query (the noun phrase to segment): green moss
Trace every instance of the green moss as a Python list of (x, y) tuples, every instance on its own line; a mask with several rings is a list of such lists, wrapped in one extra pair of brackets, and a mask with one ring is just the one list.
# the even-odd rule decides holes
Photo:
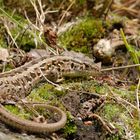
[(108, 32), (114, 28), (119, 28), (122, 26), (123, 26), (125, 20), (119, 16), (112, 15), (112, 20), (107, 20), (105, 21), (91, 17), (85, 17), (85, 19), (81, 19), (83, 20), (77, 24), (70, 29), (65, 32), (61, 35), (60, 34), (59, 40), (63, 47), (67, 48), (69, 50), (73, 50), (78, 52), (82, 52), (86, 54), (90, 54), (89, 53), (92, 49), (93, 46), (102, 38), (108, 34), (110, 33)]
[(114, 135), (110, 135), (110, 137), (106, 139), (109, 140), (118, 140), (124, 137), (125, 135), (125, 128), (127, 124), (128, 126), (128, 123), (126, 123), (127, 116), (129, 119), (130, 117), (129, 118), (127, 113), (126, 113), (122, 107), (117, 104), (106, 104), (103, 108), (102, 113), (101, 113), (104, 119), (113, 124), (118, 132)]
[(116, 105), (110, 104), (106, 104), (104, 107), (103, 112), (105, 120), (106, 119), (110, 121), (114, 121), (112, 120), (119, 118), (120, 112), (121, 112), (120, 108)]
[(67, 114), (67, 121), (66, 125), (62, 130), (65, 136), (66, 137), (75, 133), (76, 133), (77, 129), (76, 125), (74, 123), (72, 118), (73, 118), (69, 112)]
[(55, 98), (54, 97), (54, 92), (53, 94), (54, 87), (50, 84), (46, 83), (48, 84), (45, 84), (41, 86), (40, 86), (32, 91), (30, 95), (27, 97), (31, 100), (32, 99), (34, 101), (43, 101), (51, 99)]
[(133, 120), (132, 126), (133, 126), (135, 134), (135, 140), (139, 140), (140, 138), (140, 124), (139, 120)]
[(121, 98), (125, 99), (130, 102), (133, 103), (135, 103), (136, 97), (135, 96), (135, 92), (134, 91), (130, 91), (126, 89), (120, 88), (114, 88), (112, 89), (114, 93), (118, 94)]
[(59, 39), (63, 46), (67, 48), (69, 50), (79, 51), (85, 53), (89, 53), (90, 47), (92, 47), (94, 40), (92, 39), (97, 38), (98, 38), (98, 39), (102, 37), (104, 35), (105, 31), (103, 27), (102, 26), (102, 21), (100, 20), (89, 18), (88, 18), (84, 20), (77, 25), (73, 27), (73, 28), (66, 32), (62, 34), (59, 38)]
[[(110, 91), (107, 84), (103, 84), (103, 85), (92, 80), (91, 81), (85, 80), (81, 82), (67, 82), (66, 85), (68, 87), (71, 89), (81, 91), (87, 91), (91, 93), (97, 93), (103, 95), (109, 94), (108, 95), (106, 99), (107, 103), (105, 103), (98, 113), (102, 118), (102, 119), (107, 121), (107, 122), (112, 124), (116, 128), (117, 132), (115, 135), (111, 135), (107, 136), (107, 140), (117, 140), (125, 138), (129, 138), (131, 137), (127, 136), (127, 132), (128, 133), (136, 134), (132, 137), (137, 140), (140, 136), (140, 131), (138, 123), (137, 115), (137, 111), (132, 108), (130, 107), (132, 106), (127, 105), (122, 102), (122, 104), (119, 104), (119, 102), (115, 102), (114, 100), (110, 98), (112, 94), (110, 94)], [(135, 104), (135, 95), (134, 91), (130, 91), (126, 89), (110, 87), (113, 92), (115, 93), (117, 99), (117, 96), (122, 98), (127, 101), (132, 102), (130, 103)], [(133, 115), (134, 118), (132, 118), (130, 114), (134, 114)], [(62, 85), (65, 87), (65, 84)], [(96, 111), (95, 112), (96, 114)]]
[(65, 91), (64, 90), (60, 90), (54, 87), (53, 85), (47, 83), (45, 84), (40, 86), (32, 91), (30, 95), (29, 94), (28, 98), (36, 99), (35, 100), (38, 98), (39, 99), (48, 100), (61, 96), (65, 94)]
[(6, 105), (5, 107), (13, 113), (17, 115), (19, 114), (19, 108), (11, 105)]
[(10, 105), (6, 105), (5, 108), (7, 109), (12, 113), (20, 117), (21, 118), (25, 119), (29, 119), (30, 117), (30, 113), (23, 109), (24, 108), (20, 109), (19, 107)]

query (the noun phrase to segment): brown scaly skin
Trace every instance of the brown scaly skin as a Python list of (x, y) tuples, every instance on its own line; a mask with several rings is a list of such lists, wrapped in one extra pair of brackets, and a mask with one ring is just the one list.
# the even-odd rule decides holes
[[(94, 64), (91, 59), (77, 56), (72, 56), (66, 55), (68, 56), (54, 56), (50, 58), (41, 57), (43, 58), (36, 60), (35, 60), (24, 65), (11, 71), (0, 74), (0, 86), (1, 90), (0, 95), (0, 103), (11, 100), (18, 101), (18, 99), (22, 99), (26, 97), (30, 92), (34, 86), (44, 79), (44, 75), (48, 80), (55, 81), (62, 78), (63, 73), (65, 73), (77, 71), (93, 71), (93, 74), (95, 71), (99, 71), (99, 69), (98, 65)], [(49, 110), (51, 110), (57, 113), (61, 116), (61, 119), (57, 122), (56, 123), (44, 124), (22, 119), (17, 116), (12, 114), (4, 108), (2, 104), (0, 104), (0, 120), (9, 125), (18, 129), (27, 131), (32, 132), (40, 133), (45, 132), (51, 132), (56, 131), (64, 127), (66, 123), (67, 117), (66, 119), (66, 114), (60, 109), (56, 107), (45, 104), (36, 104), (33, 106), (38, 107), (44, 107)], [(54, 75), (54, 77), (51, 76)]]

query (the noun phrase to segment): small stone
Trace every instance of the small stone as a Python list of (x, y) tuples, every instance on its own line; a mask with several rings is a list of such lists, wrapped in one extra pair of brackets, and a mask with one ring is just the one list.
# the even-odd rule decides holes
[(85, 121), (84, 124), (87, 125), (92, 125), (92, 121)]
[(0, 60), (4, 61), (5, 62), (6, 62), (8, 57), (9, 57), (9, 53), (7, 49), (1, 48), (0, 49)]

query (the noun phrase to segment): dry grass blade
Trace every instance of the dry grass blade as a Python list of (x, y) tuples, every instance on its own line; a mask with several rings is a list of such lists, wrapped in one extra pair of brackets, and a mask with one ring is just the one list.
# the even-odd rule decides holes
[(18, 48), (20, 53), (21, 53), (22, 56), (24, 56), (23, 52), (22, 54), (22, 50), (21, 52), (16, 42), (16, 38), (19, 36), (19, 32), (15, 38), (13, 38), (13, 37), (8, 26), (6, 25), (8, 24), (4, 24), (5, 28), (7, 31), (7, 32), (12, 40), (16, 47), (17, 48)]
[[(26, 11), (24, 12), (25, 14), (25, 16), (27, 20), (31, 27), (30, 26), (31, 30), (31, 31), (35, 39), (34, 38), (36, 46), (38, 46), (38, 41), (40, 41), (47, 47), (45, 48), (50, 50), (49, 51), (53, 53), (55, 55), (57, 54), (55, 50), (54, 49), (49, 47), (49, 45), (45, 43), (42, 39), (42, 36), (44, 32), (45, 22), (46, 14), (53, 12), (57, 12), (55, 11), (45, 11), (43, 10), (43, 6), (40, 0), (34, 1), (35, 0), (30, 0), (30, 2), (34, 8), (36, 15), (36, 20), (35, 24), (31, 22), (31, 21), (28, 17)], [(38, 31), (39, 33), (36, 32)]]
[(67, 13), (73, 5), (75, 2), (75, 0), (73, 0), (71, 3), (62, 16), (58, 24), (58, 28), (62, 23), (62, 22), (65, 17)]
[(113, 12), (118, 13), (116, 14), (121, 14), (122, 15), (127, 14), (132, 17), (138, 18), (140, 16), (139, 13), (139, 6), (140, 0), (125, 0), (127, 1), (122, 1), (124, 2), (120, 4), (116, 4), (116, 3), (112, 5)]
[[(123, 103), (130, 106), (135, 110), (137, 110), (137, 107), (131, 103), (126, 100), (122, 98), (118, 95), (113, 92), (111, 88), (111, 87), (108, 86), (108, 88), (110, 92), (113, 96), (112, 98), (113, 98), (119, 103)], [(140, 111), (139, 112), (140, 114)]]
[(133, 65), (121, 66), (117, 67), (107, 68), (101, 69), (101, 72), (115, 70), (123, 69), (127, 68), (138, 67), (140, 66), (140, 64), (131, 64)]
[(136, 94), (137, 107), (138, 114), (139, 120), (139, 126), (140, 124), (140, 113), (139, 104), (140, 106), (139, 101), (139, 94), (140, 82), (140, 77), (137, 85)]
[[(45, 18), (45, 13), (44, 13), (41, 1), (37, 0), (37, 1), (39, 5), (39, 9), (36, 3), (36, 1), (30, 0), (31, 3), (34, 8), (36, 15), (36, 22), (35, 26), (33, 23), (30, 25), (32, 25), (37, 29), (40, 31), (40, 35), (39, 35), (40, 37), (43, 33), (43, 29)], [(27, 13), (26, 15), (27, 20), (28, 19), (29, 23), (31, 23), (31, 20), (30, 22), (29, 18), (27, 18)]]

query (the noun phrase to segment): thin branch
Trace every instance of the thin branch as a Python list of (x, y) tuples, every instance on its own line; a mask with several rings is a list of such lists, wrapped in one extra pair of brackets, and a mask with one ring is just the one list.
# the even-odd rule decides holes
[[(16, 48), (20, 49), (19, 48), (15, 40), (15, 37), (14, 39), (10, 31), (8, 26), (6, 25), (8, 24), (4, 24), (5, 28), (6, 28), (7, 32), (11, 38), (16, 47)], [(19, 50), (19, 52), (20, 52), (23, 57), (24, 55), (22, 52), (22, 51)], [(16, 37), (17, 39), (18, 34)]]
[(93, 113), (90, 115), (89, 116), (91, 119), (92, 117), (97, 119), (101, 122), (103, 126), (108, 132), (112, 134), (113, 133), (111, 129), (108, 127), (107, 123), (105, 123), (105, 121), (98, 115), (94, 113)]
[(39, 29), (36, 25), (31, 22), (27, 15), (27, 13), (28, 12), (24, 11), (25, 16), (30, 26), (31, 24), (35, 29), (39, 31)]
[(101, 72), (108, 71), (121, 69), (128, 68), (136, 67), (140, 66), (140, 64), (131, 64), (133, 65), (122, 66), (109, 68), (101, 69)]
[(138, 114), (139, 120), (139, 125), (140, 123), (140, 113), (139, 104), (140, 106), (139, 101), (139, 94), (140, 82), (140, 77), (137, 85), (136, 94), (137, 107)]

